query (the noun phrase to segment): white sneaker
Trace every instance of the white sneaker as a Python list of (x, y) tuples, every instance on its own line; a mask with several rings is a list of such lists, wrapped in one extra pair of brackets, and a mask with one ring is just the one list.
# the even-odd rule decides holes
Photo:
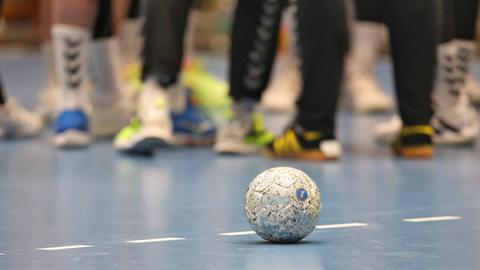
[(43, 127), (42, 120), (40, 116), (34, 113), (29, 111), (21, 106), (13, 99), (9, 99), (3, 106), (0, 106), (0, 139), (7, 138), (5, 139), (14, 138), (27, 138), (32, 137), (38, 135), (41, 131)]
[(466, 40), (457, 40), (455, 42), (462, 54), (464, 58), (467, 63), (467, 73), (465, 76), (465, 87), (467, 92), (470, 97), (471, 101), (475, 104), (480, 104), (480, 85), (477, 80), (472, 73), (469, 66), (473, 60), (475, 54), (477, 50), (477, 46), (474, 41)]
[(44, 88), (40, 91), (39, 100), (38, 104), (35, 110), (43, 118), (45, 123), (49, 124), (53, 123), (56, 117), (61, 111), (61, 91), (59, 83), (57, 76), (56, 71), (53, 54), (53, 48), (51, 42), (47, 42), (42, 45), (42, 53), (46, 76), (45, 75), (46, 82)]
[(469, 68), (472, 52), (474, 47), (467, 47), (471, 42), (454, 41), (438, 46), (438, 60), (439, 66), (435, 89), (433, 96), (435, 113), (431, 123), (435, 130), (434, 142), (441, 144), (462, 144), (474, 142), (478, 134), (479, 130), (478, 120), (475, 108), (471, 104), (467, 89), (466, 81), (469, 73)]
[(123, 81), (120, 76), (120, 55), (118, 41), (114, 38), (108, 38), (93, 41), (91, 48), (91, 68), (90, 68), (93, 85), (93, 90), (91, 93), (92, 107), (93, 109), (91, 118), (93, 135), (97, 137), (110, 137), (114, 135), (124, 126), (125, 126), (134, 115), (133, 105), (133, 101), (127, 94)]
[(39, 98), (39, 102), (35, 110), (42, 118), (46, 124), (52, 124), (54, 120), (61, 110), (61, 91), (59, 87), (60, 86), (48, 85), (40, 92)]
[[(470, 111), (470, 110), (461, 112), (455, 110), (462, 110), (462, 108), (458, 107), (448, 111), (449, 113), (446, 118), (442, 118), (438, 115), (435, 115), (432, 119), (432, 125), (435, 130), (434, 142), (438, 144), (449, 145), (470, 144), (475, 142), (479, 132), (479, 126), (477, 116), (475, 111)], [(460, 117), (458, 118), (454, 118), (454, 114)], [(459, 120), (463, 121), (460, 124)], [(452, 121), (447, 119), (454, 119)]]
[(402, 127), (402, 122), (399, 116), (395, 115), (388, 120), (375, 126), (374, 133), (375, 138), (378, 143), (388, 145), (392, 143), (398, 136)]
[[(477, 138), (479, 131), (479, 126), (476, 115), (471, 114), (471, 110), (470, 112), (465, 112), (457, 113), (456, 116), (460, 115), (465, 121), (463, 125), (458, 125), (457, 119), (453, 120), (457, 124), (450, 124), (449, 120), (445, 120), (436, 116), (433, 117), (431, 123), (435, 130), (434, 141), (436, 144), (445, 145), (456, 145), (473, 143)], [(392, 144), (399, 134), (402, 126), (402, 122), (399, 116), (396, 115), (387, 121), (376, 125), (374, 132), (375, 139), (379, 144), (388, 145)], [(471, 117), (465, 117), (469, 115)], [(456, 112), (450, 111), (452, 113)]]
[(90, 45), (91, 44), (90, 31), (86, 28), (68, 25), (57, 24), (52, 27), (52, 36), (56, 73), (61, 91), (60, 108), (60, 112), (56, 117), (54, 125), (54, 134), (52, 140), (55, 146), (62, 148), (82, 148), (88, 146), (92, 140), (91, 135), (90, 118), (91, 106), (89, 94), (91, 86), (87, 70), (89, 61)]
[(166, 90), (161, 87), (153, 80), (148, 80), (145, 84), (145, 88), (141, 94), (139, 101), (139, 106), (137, 115), (128, 126), (124, 127), (116, 136), (114, 142), (114, 146), (117, 150), (128, 153), (137, 154), (153, 154), (156, 148), (172, 143), (172, 125)]
[(475, 78), (471, 72), (467, 74), (465, 83), (468, 95), (469, 95), (472, 102), (477, 105), (480, 104), (480, 85), (476, 78)]
[(267, 110), (280, 112), (285, 111), (290, 112), (295, 110), (295, 102), (300, 92), (301, 82), (298, 65), (296, 60), (289, 56), (285, 56), (290, 59), (285, 59), (285, 65), (278, 67), (278, 71), (275, 72), (271, 83), (262, 96), (262, 106)]
[[(468, 51), (464, 50), (465, 45), (458, 41), (453, 41), (438, 46), (438, 67), (437, 76), (435, 84), (435, 90), (433, 94), (434, 114), (431, 123), (435, 131), (434, 142), (438, 144), (452, 144), (450, 145), (473, 143), (477, 138), (479, 131), (478, 119), (475, 108), (471, 105), (465, 83), (468, 72), (469, 58)], [(396, 116), (386, 123), (381, 124), (377, 126), (375, 133), (377, 141), (384, 143), (390, 143), (399, 134), (402, 124), (400, 118)]]
[(274, 139), (274, 136), (265, 129), (262, 117), (258, 114), (254, 114), (249, 117), (234, 117), (224, 124), (220, 126), (220, 128), (217, 133), (216, 141), (214, 145), (214, 151), (218, 154), (234, 154), (242, 155), (253, 154), (259, 151), (261, 147), (266, 145)]
[(352, 47), (346, 62), (345, 87), (342, 101), (343, 105), (355, 112), (364, 113), (382, 111), (389, 111), (393, 110), (394, 104), (392, 99), (386, 95), (384, 90), (380, 87), (374, 75), (374, 69), (378, 56), (378, 51), (383, 39), (383, 35), (384, 29), (382, 25), (377, 23), (363, 22), (356, 22), (353, 28), (353, 38)]
[(345, 106), (353, 111), (358, 113), (381, 112), (393, 110), (394, 106), (393, 100), (389, 97), (379, 85), (374, 75), (365, 73), (366, 74), (357, 74), (349, 76), (345, 84), (345, 93), (343, 103), (344, 101)]

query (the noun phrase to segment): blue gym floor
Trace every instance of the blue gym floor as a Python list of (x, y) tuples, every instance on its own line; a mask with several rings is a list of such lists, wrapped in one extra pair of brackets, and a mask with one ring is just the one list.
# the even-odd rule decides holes
[[(372, 127), (388, 116), (354, 116), (342, 112), (339, 119), (339, 134), (344, 146), (345, 155), (338, 163), (324, 163), (269, 160), (259, 156), (239, 157), (218, 157), (208, 148), (182, 149), (165, 149), (152, 158), (133, 158), (117, 154), (108, 142), (98, 142), (86, 150), (72, 151), (58, 151), (49, 145), (47, 132), (42, 138), (29, 141), (0, 142), (0, 269), (83, 269), (219, 269), (480, 269), (480, 148), (440, 148), (434, 161), (408, 161), (392, 158), (388, 148), (378, 146), (373, 142)], [(272, 245), (245, 231), (251, 230), (243, 215), (243, 196), (248, 183), (262, 171), (273, 166), (291, 166), (304, 170), (315, 180), (323, 196), (324, 206), (319, 223), (320, 227), (302, 242), (291, 245)], [(31, 54), (26, 56), (4, 56), (0, 63), (10, 93), (31, 107), (43, 82), (39, 55)], [(388, 63), (384, 62), (376, 69), (385, 87), (391, 89)], [(278, 131), (288, 119), (288, 115), (269, 117), (269, 125)]]

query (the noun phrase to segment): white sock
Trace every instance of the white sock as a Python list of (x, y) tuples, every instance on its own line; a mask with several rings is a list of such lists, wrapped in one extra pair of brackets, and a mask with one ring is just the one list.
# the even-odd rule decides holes
[(234, 119), (246, 124), (247, 125), (251, 124), (252, 120), (252, 116), (255, 110), (257, 103), (255, 100), (245, 98), (238, 101), (235, 101), (232, 106), (233, 116)]
[(66, 109), (77, 109), (88, 110), (89, 101), (88, 92), (89, 85), (87, 71), (88, 55), (90, 47), (90, 32), (85, 28), (74, 26), (57, 24), (52, 27), (52, 35), (56, 73), (58, 77), (62, 94), (61, 108)]
[(352, 33), (352, 47), (347, 57), (346, 74), (349, 76), (361, 74), (365, 72), (372, 72), (373, 68), (378, 57), (378, 51), (381, 44), (383, 27), (381, 24), (373, 22), (358, 21), (354, 23)]
[(58, 79), (56, 75), (56, 71), (55, 67), (52, 42), (48, 41), (43, 43), (41, 48), (43, 59), (46, 69), (46, 84), (45, 88), (49, 90), (51, 90), (57, 86), (59, 84)]
[(177, 84), (170, 86), (167, 91), (168, 96), (168, 100), (171, 112), (180, 113), (184, 111), (186, 107), (186, 98), (187, 92), (186, 88), (183, 85)]
[(132, 18), (127, 19), (123, 22), (122, 29), (120, 37), (120, 42), (121, 50), (123, 58), (123, 63), (126, 64), (137, 62), (140, 60), (140, 56), (143, 45), (143, 38), (142, 31), (144, 23), (144, 18), (140, 18), (130, 19)]
[(152, 78), (147, 78), (144, 84), (144, 88), (140, 96), (139, 101), (142, 107), (146, 108), (159, 107), (165, 106), (167, 109), (169, 106), (167, 90), (162, 87), (158, 84), (156, 79)]
[(92, 93), (92, 99), (95, 101), (111, 101), (123, 99), (125, 93), (120, 75), (120, 69), (121, 65), (120, 60), (120, 56), (119, 43), (117, 39), (112, 37), (112, 38), (97, 39), (92, 41), (90, 63), (90, 76), (94, 85), (94, 90)]

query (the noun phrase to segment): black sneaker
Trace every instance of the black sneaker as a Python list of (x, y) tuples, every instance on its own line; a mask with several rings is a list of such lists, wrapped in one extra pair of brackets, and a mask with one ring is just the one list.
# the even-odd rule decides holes
[(312, 131), (306, 130), (297, 124), (293, 124), (285, 130), (282, 134), (278, 136), (265, 148), (264, 153), (267, 156), (275, 158), (301, 159), (308, 160), (337, 160), (341, 155), (342, 150), (340, 145), (333, 135), (329, 134), (328, 135), (320, 131)]
[(402, 129), (400, 134), (395, 141), (392, 146), (394, 153), (398, 156), (406, 158), (424, 158), (429, 159), (433, 157), (434, 153), (433, 136), (434, 132), (433, 128), (429, 125), (418, 125), (416, 126), (404, 126)]

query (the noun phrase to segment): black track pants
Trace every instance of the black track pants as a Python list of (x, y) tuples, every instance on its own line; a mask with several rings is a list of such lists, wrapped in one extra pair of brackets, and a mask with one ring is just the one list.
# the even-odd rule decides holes
[(439, 40), (439, 9), (437, 0), (361, 0), (356, 0), (357, 16), (359, 20), (375, 21), (385, 23), (390, 33), (390, 41), (394, 65), (395, 85), (401, 117), (405, 125), (422, 125), (429, 124), (432, 113), (431, 93), (433, 88), (436, 65), (436, 46)]

